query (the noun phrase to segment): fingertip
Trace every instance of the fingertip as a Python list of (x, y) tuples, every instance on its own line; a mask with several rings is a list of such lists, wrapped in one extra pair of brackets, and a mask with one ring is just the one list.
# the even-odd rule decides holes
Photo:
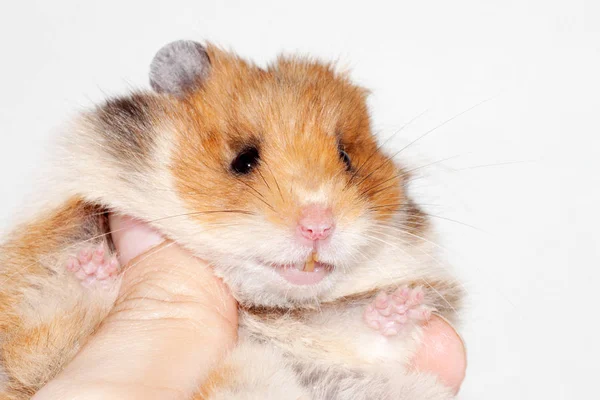
[(445, 320), (439, 316), (434, 315), (424, 327), (422, 343), (413, 360), (413, 367), (421, 371), (433, 373), (439, 377), (440, 381), (453, 389), (454, 393), (458, 392), (465, 376), (466, 370), (466, 352), (464, 344), (462, 340), (454, 328)]
[(162, 236), (148, 225), (140, 221), (127, 216), (113, 214), (109, 214), (109, 224), (113, 242), (116, 248), (120, 263), (124, 265), (136, 257), (150, 249), (166, 241)]

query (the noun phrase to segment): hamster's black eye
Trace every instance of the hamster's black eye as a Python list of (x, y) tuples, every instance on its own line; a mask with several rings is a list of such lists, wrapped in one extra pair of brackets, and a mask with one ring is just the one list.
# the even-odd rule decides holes
[(346, 164), (346, 169), (349, 170), (353, 167), (352, 166), (351, 161), (349, 156), (344, 149), (340, 147), (338, 150), (339, 150), (339, 156), (342, 161)]
[(234, 173), (239, 174), (247, 174), (251, 172), (258, 163), (260, 159), (258, 149), (255, 147), (249, 147), (242, 150), (231, 163), (231, 168)]

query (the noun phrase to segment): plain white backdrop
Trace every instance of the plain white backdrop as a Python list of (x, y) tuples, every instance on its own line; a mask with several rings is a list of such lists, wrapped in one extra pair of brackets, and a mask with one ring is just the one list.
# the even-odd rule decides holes
[(122, 94), (131, 88), (147, 88), (148, 64), (159, 46), (180, 38), (213, 41), (263, 64), (281, 52), (311, 54), (351, 68), (353, 79), (372, 90), (371, 105), (376, 129), (384, 141), (414, 116), (426, 112), (389, 141), (388, 150), (397, 149), (481, 101), (488, 100), (433, 131), (403, 152), (400, 159), (417, 169), (413, 190), (434, 218), (448, 255), (470, 292), (462, 330), (468, 349), (469, 370), (460, 399), (569, 399), (598, 397), (598, 290), (600, 283), (599, 188), (600, 154), (600, 1), (368, 1), (193, 1), (173, 0), (166, 2), (111, 0), (92, 2), (57, 0), (5, 3), (0, 18), (0, 225), (6, 225), (12, 214), (37, 194), (31, 176), (43, 174), (41, 160), (47, 151), (46, 143), (55, 128), (76, 112), (110, 95)]

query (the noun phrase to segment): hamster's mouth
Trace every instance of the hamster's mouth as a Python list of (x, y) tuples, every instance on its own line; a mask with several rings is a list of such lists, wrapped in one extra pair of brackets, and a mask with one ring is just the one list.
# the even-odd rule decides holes
[(323, 280), (334, 268), (333, 265), (318, 261), (318, 256), (314, 251), (304, 263), (278, 264), (268, 264), (283, 278), (290, 283), (297, 285), (309, 285), (316, 284)]

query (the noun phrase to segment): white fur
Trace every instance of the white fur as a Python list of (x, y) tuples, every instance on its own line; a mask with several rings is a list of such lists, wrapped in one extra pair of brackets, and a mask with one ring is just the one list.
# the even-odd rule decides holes
[(296, 374), (288, 367), (286, 361), (281, 352), (270, 346), (256, 344), (242, 339), (228, 358), (226, 365), (232, 368), (235, 372), (230, 381), (210, 396), (209, 400), (279, 400), (284, 399), (297, 400), (310, 399), (308, 392), (299, 384)]
[[(217, 273), (225, 279), (240, 300), (257, 305), (288, 307), (310, 304), (316, 307), (321, 303), (393, 283), (398, 285), (447, 276), (445, 269), (432, 257), (430, 244), (399, 233), (391, 227), (379, 225), (366, 211), (352, 219), (340, 219), (330, 243), (319, 248), (319, 260), (334, 264), (336, 269), (320, 283), (306, 287), (291, 285), (265, 263), (303, 262), (312, 250), (293, 241), (293, 233), (271, 223), (261, 216), (240, 216), (231, 221), (237, 228), (202, 226), (187, 214), (192, 212), (178, 196), (168, 169), (173, 148), (172, 137), (175, 128), (167, 121), (157, 129), (157, 141), (150, 161), (151, 171), (136, 171), (110, 160), (92, 125), (79, 118), (69, 129), (62, 142), (62, 151), (58, 154), (53, 194), (47, 204), (60, 204), (75, 195), (147, 221), (200, 256), (212, 262)], [(420, 339), (420, 329), (413, 325), (397, 338), (384, 338), (361, 323), (364, 304), (308, 314), (304, 319), (265, 322), (248, 315), (242, 317), (241, 344), (227, 361), (239, 371), (240, 389), (224, 388), (213, 399), (281, 399), (320, 398), (318, 393), (328, 393), (327, 377), (346, 371), (349, 375), (343, 381), (346, 386), (336, 399), (370, 398), (365, 393), (380, 393), (388, 398), (434, 400), (450, 398), (449, 392), (430, 377), (407, 374), (401, 367), (413, 353)], [(74, 299), (82, 300), (81, 289), (64, 275), (64, 259), (58, 258), (51, 267), (57, 273), (51, 282), (43, 282), (44, 290), (28, 292), (26, 302), (20, 306), (22, 314), (46, 318), (63, 307), (73, 307)], [(313, 367), (325, 372), (323, 387), (309, 388), (313, 397), (309, 397), (297, 378), (309, 373)], [(315, 192), (297, 188), (296, 195), (310, 202), (317, 201), (328, 205), (333, 187), (322, 185)], [(114, 292), (89, 300), (92, 309), (111, 306)], [(351, 367), (361, 371), (361, 377), (352, 378)], [(293, 365), (303, 365), (306, 370), (292, 371)], [(387, 370), (398, 371), (393, 377), (385, 375)], [(269, 345), (254, 342), (255, 338), (268, 341)], [(370, 232), (371, 240), (365, 239), (365, 232)]]

